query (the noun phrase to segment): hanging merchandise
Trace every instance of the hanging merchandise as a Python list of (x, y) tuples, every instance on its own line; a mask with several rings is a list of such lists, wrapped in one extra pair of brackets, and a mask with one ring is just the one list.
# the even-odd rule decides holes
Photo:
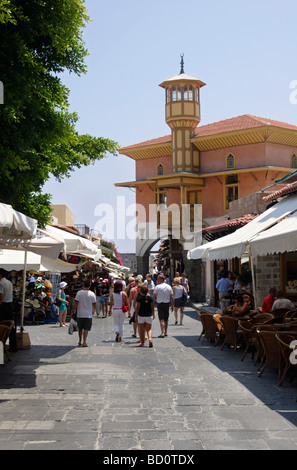
[(67, 262), (71, 264), (79, 265), (81, 261), (81, 257), (79, 256), (73, 255), (69, 255), (67, 258)]

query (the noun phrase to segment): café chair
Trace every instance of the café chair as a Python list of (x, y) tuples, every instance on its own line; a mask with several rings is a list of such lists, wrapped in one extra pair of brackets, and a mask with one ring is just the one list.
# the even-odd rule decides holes
[(216, 323), (214, 319), (213, 320), (213, 315), (207, 312), (204, 312), (200, 311), (199, 314), (201, 322), (203, 327), (203, 331), (204, 337), (201, 344), (203, 344), (205, 339), (207, 339), (211, 342), (217, 341), (218, 332)]
[(205, 328), (201, 320), (201, 315), (205, 314), (209, 313), (208, 312), (201, 310), (198, 311), (198, 315), (199, 315), (202, 326), (202, 330), (200, 335), (198, 339), (199, 342), (203, 334), (205, 334)]
[(291, 341), (297, 340), (297, 332), (295, 336), (290, 333), (283, 332), (279, 332), (275, 335), (279, 344), (283, 360), (283, 371), (281, 377), (279, 381), (279, 386), (283, 386), (282, 385), (287, 376), (288, 372), (293, 372), (295, 367), (295, 373), (296, 371), (296, 365), (292, 364), (290, 360), (291, 352), (292, 354), (293, 350), (289, 345), (293, 342)]
[(228, 316), (222, 316), (220, 320), (223, 326), (223, 328), (224, 340), (221, 349), (222, 351), (227, 343), (230, 346), (234, 347), (234, 351), (236, 351), (238, 343), (239, 338), (243, 335), (238, 325), (238, 319)]
[(265, 359), (265, 355), (264, 351), (259, 335), (259, 331), (271, 331), (275, 333), (278, 331), (276, 326), (272, 324), (264, 324), (260, 325), (256, 325), (255, 332), (257, 355), (254, 363), (255, 367), (259, 362), (258, 371), (259, 372), (262, 366)]
[(278, 373), (278, 377), (280, 380), (282, 358), (280, 346), (278, 341), (276, 337), (276, 330), (271, 329), (271, 331), (265, 331), (258, 328), (257, 333), (261, 343), (264, 353), (263, 358), (259, 372), (259, 377), (261, 377), (265, 369), (268, 368), (276, 369)]
[(248, 321), (239, 320), (238, 325), (242, 333), (246, 347), (242, 357), (240, 361), (244, 361), (245, 357), (251, 347), (253, 349), (252, 358), (253, 360), (257, 348), (256, 329), (257, 327), (250, 322)]
[(285, 315), (285, 321), (292, 320), (297, 320), (297, 310), (295, 309), (294, 309), (287, 311), (287, 313)]
[(257, 324), (264, 324), (269, 322), (275, 318), (273, 314), (267, 313), (260, 313), (256, 315), (255, 315), (251, 318), (250, 323)]
[(273, 315), (277, 317), (281, 317), (285, 318), (285, 317), (289, 310), (290, 310), (292, 309), (284, 308), (278, 308), (280, 309), (276, 309), (272, 311)]

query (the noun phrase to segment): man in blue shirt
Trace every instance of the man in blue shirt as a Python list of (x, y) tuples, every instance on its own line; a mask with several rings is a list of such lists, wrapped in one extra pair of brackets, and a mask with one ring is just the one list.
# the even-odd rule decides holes
[(226, 274), (223, 274), (221, 278), (222, 279), (219, 279), (216, 285), (216, 287), (219, 293), (219, 300), (220, 300), (226, 296), (228, 295), (229, 283), (228, 279)]

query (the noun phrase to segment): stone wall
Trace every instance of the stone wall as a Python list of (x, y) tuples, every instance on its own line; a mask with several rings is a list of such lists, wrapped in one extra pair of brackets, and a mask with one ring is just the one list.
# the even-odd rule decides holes
[(149, 254), (147, 254), (143, 256), (138, 256), (136, 257), (137, 263), (137, 270), (136, 272), (144, 277), (144, 280), (147, 273), (148, 275), (149, 271)]
[(205, 267), (204, 263), (200, 260), (187, 260), (187, 251), (183, 251), (184, 270), (187, 276), (190, 287), (190, 293), (191, 301), (200, 302), (204, 301), (205, 297), (205, 282), (206, 276), (205, 272)]
[(262, 192), (258, 192), (242, 198), (241, 198), (230, 203), (229, 214), (230, 219), (241, 217), (247, 214), (254, 213), (261, 213), (265, 211), (267, 206), (267, 202), (263, 201), (263, 197), (271, 193)]
[(272, 287), (279, 289), (281, 281), (280, 277), (281, 273), (280, 266), (280, 255), (266, 255), (268, 256), (258, 257), (254, 260), (255, 272), (256, 294), (256, 298), (257, 306), (261, 306), (264, 298), (268, 295), (269, 291)]

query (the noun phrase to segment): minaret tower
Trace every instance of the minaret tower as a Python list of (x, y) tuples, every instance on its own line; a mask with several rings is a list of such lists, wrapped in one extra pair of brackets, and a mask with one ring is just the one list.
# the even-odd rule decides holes
[(193, 148), (190, 141), (190, 137), (200, 121), (200, 89), (206, 84), (201, 81), (184, 73), (184, 58), (183, 53), (181, 56), (181, 65), (180, 74), (161, 83), (160, 86), (164, 88), (166, 93), (166, 110), (165, 112), (166, 122), (171, 129), (172, 135), (172, 172), (184, 172), (199, 173), (199, 152)]

